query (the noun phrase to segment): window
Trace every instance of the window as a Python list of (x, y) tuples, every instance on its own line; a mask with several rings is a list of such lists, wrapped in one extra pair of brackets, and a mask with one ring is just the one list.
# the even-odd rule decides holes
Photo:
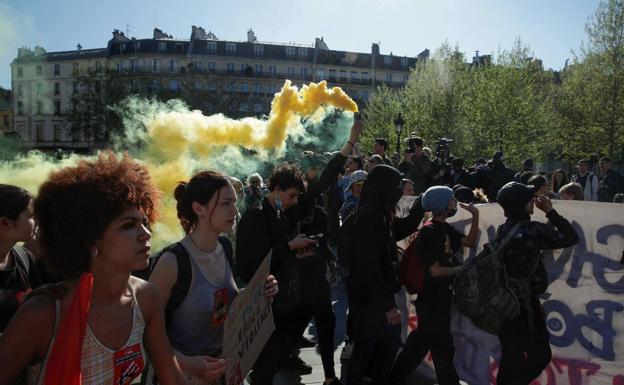
[(277, 73), (277, 66), (275, 65), (269, 65), (268, 69), (269, 73), (271, 76), (275, 76)]
[(23, 76), (23, 67), (18, 67), (17, 70), (17, 76), (18, 78), (22, 78)]
[(60, 124), (54, 124), (53, 127), (54, 141), (58, 142), (62, 140), (61, 135), (61, 128)]
[(263, 105), (260, 103), (255, 103), (254, 106), (254, 112), (259, 113), (263, 112)]
[(209, 41), (211, 42), (207, 42), (207, 52), (210, 54), (216, 54), (217, 52), (217, 43), (215, 42)]
[(295, 67), (293, 66), (288, 66), (287, 68), (287, 72), (289, 76), (294, 76), (295, 74)]
[(243, 113), (246, 112), (248, 112), (249, 108), (249, 107), (248, 103), (241, 103), (239, 106), (239, 111)]
[(248, 93), (249, 91), (249, 87), (248, 83), (244, 82), (240, 84), (240, 92), (243, 93)]
[(351, 71), (351, 81), (357, 81), (358, 79), (358, 72), (356, 71)]
[(240, 66), (240, 72), (243, 74), (245, 74), (246, 70), (248, 65), (246, 63), (242, 63)]
[(213, 82), (209, 82), (207, 85), (207, 90), (210, 91), (217, 91), (217, 85)]
[(174, 79), (170, 79), (172, 80), (169, 80), (168, 85), (169, 90), (174, 91), (178, 91), (180, 86), (179, 80)]
[(36, 124), (36, 141), (44, 141), (44, 131), (43, 124)]
[(336, 70), (334, 69), (330, 69), (329, 72), (329, 80), (334, 81), (335, 81), (336, 77)]
[(299, 51), (299, 57), (303, 57), (301, 58), (307, 57), (308, 53), (307, 48), (299, 48), (298, 53)]
[(260, 44), (256, 44), (255, 46), (254, 44), (254, 52), (255, 56), (263, 56), (264, 46)]
[(42, 76), (43, 72), (43, 66), (41, 65), (37, 65), (36, 70), (37, 77), (38, 76)]
[(347, 79), (347, 74), (346, 70), (341, 70), (340, 73), (340, 80), (342, 81), (346, 81)]
[(197, 89), (198, 91), (202, 89), (202, 82), (198, 80), (196, 80), (194, 86), (196, 91)]
[(259, 75), (262, 75), (263, 71), (263, 65), (261, 64), (256, 64), (255, 67), (255, 73)]
[(386, 74), (385, 77), (385, 82), (387, 83), (391, 83), (392, 81), (392, 74)]
[(54, 95), (60, 95), (60, 84), (59, 82), (55, 82), (54, 85)]
[(226, 54), (229, 55), (235, 55), (236, 53), (236, 43), (226, 43)]
[(23, 95), (23, 85), (19, 84), (21, 85), (18, 85), (17, 93), (18, 97), (22, 97)]
[(118, 61), (117, 64), (117, 72), (119, 73), (123, 72), (123, 63), (122, 61)]
[(235, 70), (235, 64), (233, 63), (227, 63), (226, 67), (227, 69), (227, 73), (229, 74), (233, 74)]
[(132, 72), (137, 72), (137, 61), (136, 59), (132, 59), (130, 62), (131, 73)]
[(61, 101), (59, 100), (55, 100), (54, 103), (54, 114), (56, 115), (60, 115), (61, 113)]
[(23, 115), (23, 102), (19, 101), (17, 103), (17, 114), (19, 115)]
[(260, 83), (255, 83), (254, 88), (254, 93), (257, 95), (261, 95), (263, 92), (263, 85)]
[(392, 57), (390, 56), (384, 56), (384, 65), (386, 66), (390, 66), (392, 63)]
[(8, 115), (4, 115), (3, 118), (3, 123), (4, 127), (8, 127), (9, 125), (9, 117)]
[(169, 68), (169, 72), (173, 73), (176, 72), (177, 66), (177, 61), (174, 59), (170, 59)]
[(268, 87), (268, 93), (272, 95), (276, 93), (276, 88), (275, 84), (269, 84)]
[[(54, 64), (54, 76), (60, 76), (60, 64)], [(97, 63), (96, 64), (97, 66)]]
[(286, 56), (290, 58), (295, 57), (296, 52), (294, 47), (286, 47)]
[(181, 44), (176, 44), (176, 53), (178, 54), (182, 54), (183, 52), (183, 45)]
[(216, 63), (214, 62), (208, 62), (207, 65), (207, 70), (210, 72), (215, 72), (216, 67)]
[(197, 61), (193, 62), (193, 67), (197, 70), (201, 71), (203, 68), (203, 62), (201, 61)]
[(139, 86), (139, 81), (136, 79), (132, 79), (130, 83), (130, 88), (132, 92), (138, 92)]
[(362, 72), (361, 75), (361, 79), (364, 81), (368, 81), (368, 72)]
[(229, 82), (226, 86), (226, 91), (229, 92), (234, 92), (236, 89), (236, 84), (233, 82)]
[(318, 69), (317, 72), (317, 80), (322, 80), (326, 79), (326, 74), (324, 69)]
[(167, 48), (167, 43), (165, 42), (159, 42), (158, 48), (159, 50), (159, 52), (166, 52)]
[(307, 79), (308, 75), (308, 68), (300, 68), (300, 74), (301, 76), (304, 80)]
[(160, 92), (161, 86), (161, 84), (159, 80), (157, 79), (153, 79), (151, 82), (151, 91), (156, 93), (159, 92)]
[(401, 58), (401, 67), (405, 69), (408, 68), (408, 59), (406, 58)]
[(154, 72), (158, 72), (160, 71), (161, 61), (160, 59), (153, 59), (152, 64), (152, 71)]
[(43, 113), (43, 105), (42, 101), (38, 100), (36, 102), (36, 112), (39, 116), (40, 115)]
[(37, 93), (36, 91), (37, 96), (41, 96), (43, 93), (43, 87), (41, 83), (37, 83)]

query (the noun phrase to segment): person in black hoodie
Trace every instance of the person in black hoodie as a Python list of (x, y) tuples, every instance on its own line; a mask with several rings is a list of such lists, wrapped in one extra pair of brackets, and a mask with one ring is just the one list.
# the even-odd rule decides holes
[[(498, 335), (501, 345), (501, 357), (497, 380), (497, 385), (526, 385), (539, 376), (542, 371), (550, 362), (551, 352), (545, 318), (538, 296), (546, 291), (548, 283), (546, 270), (542, 260), (541, 250), (571, 247), (578, 242), (579, 238), (570, 223), (553, 209), (551, 200), (545, 196), (534, 197), (534, 187), (514, 182), (510, 182), (503, 186), (498, 193), (497, 201), (501, 206), (507, 219), (505, 223), (498, 228), (497, 239), (503, 239), (517, 224), (519, 227), (516, 234), (508, 244), (504, 252), (504, 261), (510, 285), (521, 305), (521, 312), (517, 317), (504, 321)], [(530, 220), (530, 215), (533, 214), (534, 206), (544, 212), (551, 223), (542, 223)]]
[[(304, 183), (304, 176), (299, 168), (288, 165), (280, 166), (269, 179), (269, 193), (265, 198), (261, 207), (247, 211), (239, 222), (236, 241), (236, 258), (242, 280), (248, 282), (268, 252), (272, 250), (271, 272), (280, 282), (280, 289), (273, 302), (273, 312), (276, 329), (257, 361), (252, 374), (252, 384), (271, 384), (273, 376), (285, 365), (287, 359), (295, 350), (304, 330), (312, 316), (318, 314), (328, 315), (327, 305), (331, 308), (330, 291), (324, 274), (325, 258), (318, 250), (320, 241), (306, 237), (326, 231), (327, 222), (317, 204), (320, 196), (336, 179), (359, 137), (362, 129), (361, 122), (356, 121), (351, 129), (350, 137), (339, 153), (333, 156), (317, 180), (309, 180), (306, 190)], [(328, 361), (326, 343), (319, 341), (322, 345), (323, 359), (327, 383), (338, 383), (333, 372), (333, 359)], [(333, 353), (333, 329), (335, 321), (326, 317), (323, 330), (329, 330), (318, 338), (325, 341), (324, 336), (331, 333), (331, 349)]]
[(364, 183), (359, 205), (350, 224), (344, 230), (342, 237), (348, 240), (348, 254), (346, 260), (348, 275), (347, 288), (350, 312), (353, 319), (353, 332), (354, 346), (348, 371), (347, 384), (360, 385), (366, 369), (372, 364), (372, 385), (384, 384), (387, 380), (393, 360), (400, 345), (400, 314), (395, 303), (394, 295), (400, 288), (396, 267), (397, 255), (396, 240), (404, 238), (416, 230), (424, 214), (418, 197), (408, 217), (402, 218), (395, 218), (395, 207), (402, 194), (401, 185), (403, 174), (389, 166), (381, 165), (372, 169)]

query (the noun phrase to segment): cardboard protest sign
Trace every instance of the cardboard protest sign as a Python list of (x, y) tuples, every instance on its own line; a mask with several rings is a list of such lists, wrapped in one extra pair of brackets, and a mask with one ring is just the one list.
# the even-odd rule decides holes
[(271, 305), (265, 295), (265, 287), (266, 278), (269, 274), (272, 252), (270, 251), (261, 264), (247, 286), (243, 289), (232, 303), (224, 327), (224, 339), (223, 354), (229, 361), (226, 371), (226, 385), (238, 385), (242, 384), (275, 328), (271, 309)]

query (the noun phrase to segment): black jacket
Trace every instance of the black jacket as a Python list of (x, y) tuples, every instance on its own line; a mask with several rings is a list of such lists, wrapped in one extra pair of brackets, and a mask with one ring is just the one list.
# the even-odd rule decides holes
[[(300, 230), (310, 236), (326, 230), (317, 226), (305, 226), (298, 225), (305, 220), (314, 209), (318, 198), (321, 194), (331, 183), (335, 183), (337, 176), (347, 158), (338, 152), (328, 163), (317, 182), (312, 182), (299, 198), (298, 204), (282, 212), (276, 212), (269, 203), (267, 198), (264, 199), (260, 208), (255, 208), (248, 211), (243, 215), (238, 225), (236, 243), (236, 258), (242, 279), (246, 282), (250, 280), (255, 271), (271, 248), (273, 249), (271, 268), (271, 272), (275, 274), (281, 271), (281, 267), (286, 264), (286, 259), (295, 259), (287, 244)], [(322, 222), (322, 218), (315, 218), (312, 223), (318, 220)], [(328, 223), (325, 217), (324, 223)]]
[[(384, 166), (376, 166), (369, 175), (367, 180), (364, 184), (360, 202), (352, 223), (346, 231), (349, 238), (349, 255), (347, 263), (347, 268), (349, 273), (347, 285), (350, 307), (357, 309), (367, 308), (376, 311), (386, 312), (395, 307), (394, 294), (400, 289), (396, 267), (397, 257), (397, 250), (396, 241), (402, 239), (415, 231), (423, 217), (424, 213), (420, 204), (416, 204), (408, 216), (404, 218), (393, 218), (387, 214), (394, 208), (400, 196), (400, 187), (401, 175), (395, 169)], [(385, 173), (377, 178), (378, 171), (388, 169)]]

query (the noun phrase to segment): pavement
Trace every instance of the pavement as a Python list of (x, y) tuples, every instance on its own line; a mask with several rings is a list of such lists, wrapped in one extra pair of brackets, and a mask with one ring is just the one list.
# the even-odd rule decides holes
[[(342, 383), (346, 384), (346, 375), (345, 377), (346, 366), (341, 363), (340, 356), (345, 343), (343, 343), (346, 329), (347, 301), (346, 289), (343, 287), (332, 288), (332, 299), (334, 311), (336, 317), (335, 346), (337, 346), (334, 352), (335, 371), (339, 376)], [(313, 367), (312, 373), (308, 375), (297, 375), (296, 373), (285, 371), (278, 373), (274, 380), (274, 385), (280, 385), (321, 384), (325, 381), (320, 355), (317, 353), (316, 348), (305, 348), (301, 349), (300, 358)], [(418, 368), (406, 381), (406, 385), (432, 385), (436, 384), (435, 372), (428, 365), (423, 363)], [(316, 341), (316, 329), (312, 321), (304, 333), (305, 337)], [(348, 360), (343, 363), (348, 364)], [(244, 385), (248, 385), (247, 380)]]

